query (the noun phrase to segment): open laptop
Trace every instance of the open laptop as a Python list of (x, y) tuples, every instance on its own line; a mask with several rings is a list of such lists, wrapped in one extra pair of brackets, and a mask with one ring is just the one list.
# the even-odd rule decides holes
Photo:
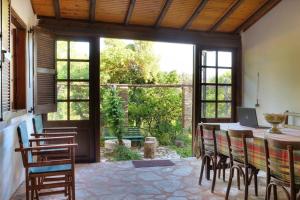
[(240, 124), (240, 125), (248, 127), (257, 128), (269, 128), (264, 126), (259, 126), (258, 123), (256, 110), (255, 108), (251, 108), (239, 107), (237, 109), (238, 120)]

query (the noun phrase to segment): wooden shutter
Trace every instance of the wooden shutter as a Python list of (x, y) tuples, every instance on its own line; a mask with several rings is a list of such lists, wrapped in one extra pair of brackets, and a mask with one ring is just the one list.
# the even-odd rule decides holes
[(10, 105), (10, 94), (11, 90), (10, 79), (10, 30), (10, 4), (8, 0), (2, 0), (1, 17), (2, 22), (1, 33), (2, 31), (1, 38), (1, 69), (1, 89), (2, 93), (1, 100), (2, 107), (1, 109), (2, 113), (1, 114), (1, 118), (3, 117), (3, 113), (10, 110), (11, 106)]
[(35, 61), (34, 66), (34, 112), (37, 114), (43, 114), (51, 112), (56, 112), (57, 108), (56, 97), (56, 80), (55, 57), (55, 39), (54, 35), (46, 31), (39, 29), (35, 29), (34, 36), (34, 57)]
[(9, 59), (5, 58), (4, 57), (2, 64), (2, 111), (5, 112), (10, 110), (10, 75), (10, 63)]

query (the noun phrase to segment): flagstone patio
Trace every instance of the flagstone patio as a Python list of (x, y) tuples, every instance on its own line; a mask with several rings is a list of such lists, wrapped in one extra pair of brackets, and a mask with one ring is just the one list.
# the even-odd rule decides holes
[[(187, 158), (189, 159), (172, 160), (176, 166), (166, 167), (134, 168), (131, 161), (119, 162), (111, 162), (87, 164), (76, 164), (76, 199), (89, 200), (133, 200), (156, 199), (179, 200), (223, 200), (226, 192), (227, 182), (224, 183), (221, 179), (217, 179), (215, 194), (210, 193), (211, 181), (203, 180), (203, 184), (199, 187), (198, 182), (201, 161), (194, 158)], [(264, 173), (259, 173), (259, 196), (255, 198), (253, 186), (250, 189), (250, 194), (249, 199), (263, 200), (265, 191), (265, 182)], [(239, 191), (236, 186), (234, 181), (230, 195), (231, 200), (243, 199), (243, 190)], [(25, 191), (24, 184), (22, 184), (12, 199), (17, 200), (21, 200), (25, 199)], [(39, 199), (65, 199), (65, 197), (57, 196), (45, 197)], [(227, 178), (228, 181), (228, 173)]]

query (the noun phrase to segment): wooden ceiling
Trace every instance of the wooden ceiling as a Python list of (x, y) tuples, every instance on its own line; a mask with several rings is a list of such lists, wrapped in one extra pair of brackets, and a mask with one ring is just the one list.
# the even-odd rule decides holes
[(99, 22), (114, 23), (126, 25), (137, 25), (158, 28), (162, 27), (169, 28), (173, 28), (183, 30), (188, 30), (212, 32), (236, 33), (247, 29), (280, 2), (280, 0), (31, 0), (33, 9), (39, 18), (49, 18), (64, 19), (83, 20), (93, 22)]

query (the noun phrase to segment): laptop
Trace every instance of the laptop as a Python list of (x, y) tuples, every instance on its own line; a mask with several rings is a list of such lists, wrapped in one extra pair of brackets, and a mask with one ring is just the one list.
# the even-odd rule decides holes
[(254, 108), (238, 107), (237, 110), (238, 120), (240, 124), (240, 125), (248, 127), (257, 128), (269, 128), (264, 126), (259, 126), (258, 123), (256, 109)]

